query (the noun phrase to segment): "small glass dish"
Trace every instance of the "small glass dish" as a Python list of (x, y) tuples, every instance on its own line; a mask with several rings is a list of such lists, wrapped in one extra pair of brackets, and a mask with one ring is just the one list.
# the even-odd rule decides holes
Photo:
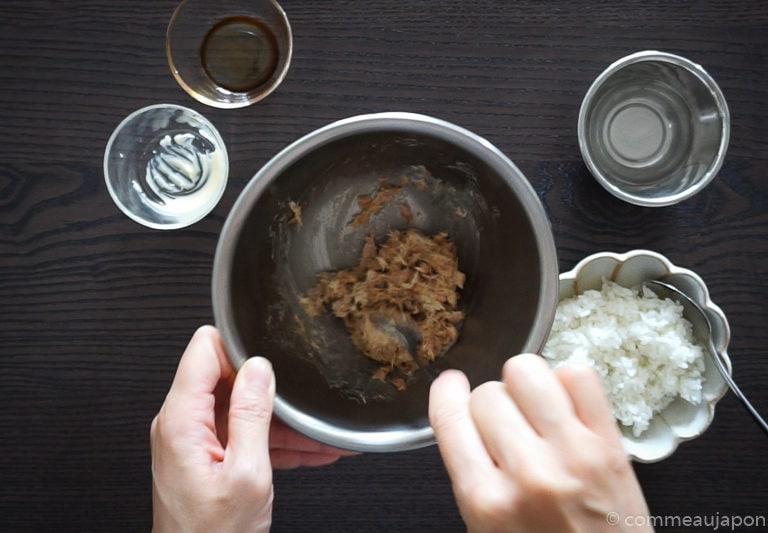
[[(588, 290), (600, 290), (604, 280), (612, 281), (623, 287), (636, 288), (644, 281), (654, 279), (663, 281), (678, 288), (702, 307), (711, 323), (714, 344), (727, 369), (731, 372), (731, 363), (727, 351), (730, 338), (730, 328), (724, 313), (710, 298), (706, 284), (697, 274), (690, 270), (676, 266), (663, 255), (648, 250), (634, 250), (622, 254), (606, 252), (597, 253), (584, 258), (570, 271), (560, 274), (559, 281), (559, 300), (581, 294)], [(695, 405), (678, 397), (660, 412), (654, 415), (647, 430), (638, 436), (634, 435), (631, 427), (619, 425), (625, 450), (634, 461), (646, 463), (657, 462), (671, 455), (677, 448), (679, 443), (698, 437), (708, 428), (714, 418), (716, 402), (728, 391), (728, 386), (710, 356), (705, 353), (701, 403)]]
[(225, 189), (229, 167), (227, 151), (223, 140), (214, 126), (204, 117), (194, 110), (173, 104), (157, 104), (140, 109), (126, 117), (113, 132), (106, 146), (103, 167), (107, 188), (114, 202), (128, 217), (145, 226), (157, 229), (176, 229), (195, 223), (204, 217), (216, 206)]
[(220, 108), (240, 108), (258, 102), (270, 94), (280, 85), (290, 66), (293, 47), (292, 31), (286, 13), (275, 0), (182, 0), (170, 19), (166, 36), (166, 55), (172, 74), (184, 90), (195, 99), (209, 106)]

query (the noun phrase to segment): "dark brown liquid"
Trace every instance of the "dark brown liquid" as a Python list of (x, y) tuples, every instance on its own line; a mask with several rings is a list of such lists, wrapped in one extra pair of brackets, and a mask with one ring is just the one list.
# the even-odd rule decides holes
[(257, 88), (270, 79), (275, 72), (279, 59), (277, 39), (268, 26), (259, 19), (246, 16), (234, 16), (223, 19), (210, 29), (203, 41), (201, 48), (201, 60), (206, 74), (220, 87), (235, 92), (247, 92)]

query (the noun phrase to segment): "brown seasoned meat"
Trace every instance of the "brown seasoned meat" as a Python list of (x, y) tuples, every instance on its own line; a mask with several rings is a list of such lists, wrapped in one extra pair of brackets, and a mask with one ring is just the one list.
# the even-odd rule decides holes
[(397, 340), (383, 333), (371, 324), (371, 314), (390, 316), (396, 321), (403, 319), (412, 321), (420, 332), (422, 340), (416, 353), (425, 361), (434, 360), (458, 339), (457, 325), (463, 318), (463, 312), (458, 308), (459, 290), (463, 287), (465, 276), (459, 269), (455, 245), (444, 232), (428, 237), (414, 228), (403, 231), (392, 231), (385, 242), (378, 246), (371, 235), (367, 237), (363, 245), (359, 263), (350, 269), (321, 273), (317, 282), (302, 299), (302, 307), (314, 317), (326, 309), (344, 322), (353, 342), (366, 356), (383, 363), (388, 372), (377, 371), (376, 376), (380, 378), (396, 367), (408, 376), (418, 367)]

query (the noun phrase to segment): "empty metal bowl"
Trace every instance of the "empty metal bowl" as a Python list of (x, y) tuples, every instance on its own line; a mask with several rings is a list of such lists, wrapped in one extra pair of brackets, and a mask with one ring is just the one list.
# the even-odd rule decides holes
[(601, 73), (588, 90), (581, 106), (578, 121), (579, 146), (584, 160), (592, 174), (603, 187), (618, 198), (640, 206), (664, 206), (677, 203), (694, 195), (709, 184), (721, 167), (729, 143), (730, 117), (724, 96), (712, 77), (700, 66), (680, 56), (656, 51), (641, 51), (618, 60)]
[[(379, 242), (392, 229), (418, 228), (427, 235), (445, 231), (457, 245), (459, 267), (467, 276), (458, 302), (465, 314), (458, 341), (433, 364), (436, 371), (450, 367), (464, 370), (473, 384), (498, 378), (505, 359), (523, 351), (539, 351), (547, 336), (556, 310), (558, 268), (550, 224), (533, 188), (514, 164), (489, 142), (462, 128), (431, 117), (404, 113), (384, 113), (353, 117), (325, 126), (288, 146), (264, 166), (241, 193), (222, 230), (215, 256), (212, 288), (214, 316), (233, 364), (238, 368), (249, 356), (262, 355), (271, 360), (277, 377), (276, 415), (294, 428), (318, 440), (358, 451), (398, 451), (425, 446), (435, 442), (427, 413), (429, 381), (420, 371), (402, 392), (372, 376), (380, 365), (365, 357), (353, 345), (340, 320), (326, 313), (313, 317), (305, 312), (298, 300), (315, 283), (317, 274), (357, 265), (365, 237), (372, 233)], [(359, 210), (359, 197), (372, 194), (386, 182), (401, 188), (396, 198), (363, 226), (349, 224)]]

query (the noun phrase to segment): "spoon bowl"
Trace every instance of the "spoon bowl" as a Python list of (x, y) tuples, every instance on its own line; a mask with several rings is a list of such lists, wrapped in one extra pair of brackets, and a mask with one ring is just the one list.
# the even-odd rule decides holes
[(390, 338), (395, 345), (402, 346), (410, 357), (416, 364), (426, 375), (430, 382), (434, 380), (435, 376), (434, 372), (429, 369), (427, 365), (418, 354), (418, 347), (422, 340), (422, 336), (420, 331), (414, 321), (409, 318), (398, 318), (382, 313), (374, 313), (370, 315), (371, 324), (383, 334)]

